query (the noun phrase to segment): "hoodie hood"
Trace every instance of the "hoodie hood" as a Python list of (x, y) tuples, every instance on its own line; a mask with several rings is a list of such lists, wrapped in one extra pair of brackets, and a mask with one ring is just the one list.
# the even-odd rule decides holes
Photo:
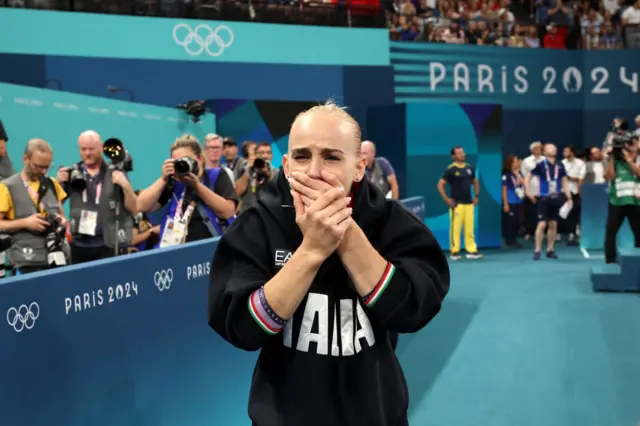
[[(293, 227), (300, 232), (295, 222), (295, 211), (288, 181), (282, 169), (276, 178), (269, 183), (262, 193), (258, 205), (268, 211), (271, 216), (275, 218), (284, 230), (290, 231)], [(369, 229), (376, 223), (378, 219), (387, 213), (386, 205), (387, 201), (382, 193), (364, 179), (360, 182), (354, 182), (351, 191), (353, 213), (352, 216), (356, 223), (368, 234)]]

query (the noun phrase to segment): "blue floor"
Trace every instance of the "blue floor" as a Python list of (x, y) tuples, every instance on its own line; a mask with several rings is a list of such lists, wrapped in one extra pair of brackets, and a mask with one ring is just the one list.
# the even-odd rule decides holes
[(410, 391), (410, 420), (412, 426), (637, 426), (640, 420), (640, 294), (593, 294), (589, 279), (589, 266), (603, 259), (585, 259), (578, 248), (559, 247), (560, 260), (532, 261), (530, 250), (507, 252), (487, 252), (481, 261), (463, 260), (452, 263), (452, 287), (441, 313), (423, 332), (413, 336), (401, 336), (398, 354), (405, 370)]

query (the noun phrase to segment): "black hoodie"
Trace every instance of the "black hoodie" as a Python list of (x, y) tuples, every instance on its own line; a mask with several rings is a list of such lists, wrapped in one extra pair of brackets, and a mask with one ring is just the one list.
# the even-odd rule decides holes
[(446, 256), (428, 228), (398, 202), (388, 199), (363, 181), (353, 195), (353, 218), (379, 253), (396, 267), (393, 277), (372, 307), (365, 307), (355, 290), (337, 254), (333, 254), (321, 266), (305, 298), (283, 331), (275, 335), (267, 333), (252, 316), (248, 305), (250, 295), (273, 277), (302, 242), (302, 234), (296, 224), (292, 199), (284, 174), (280, 173), (279, 178), (265, 189), (258, 204), (241, 215), (219, 241), (211, 268), (208, 313), (209, 325), (225, 339), (238, 348), (251, 351), (262, 349), (254, 372), (249, 401), (249, 414), (255, 426), (401, 426), (407, 425), (408, 389), (392, 343), (395, 333), (409, 333), (419, 331), (436, 315), (449, 288), (450, 275)]

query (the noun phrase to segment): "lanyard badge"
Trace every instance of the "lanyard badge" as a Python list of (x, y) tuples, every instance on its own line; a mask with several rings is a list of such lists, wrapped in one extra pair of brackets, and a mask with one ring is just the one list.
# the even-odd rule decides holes
[[(99, 202), (102, 186), (102, 181), (100, 181), (96, 184), (95, 205), (99, 204)], [(87, 185), (83, 191), (82, 194), (82, 199), (83, 203), (87, 203), (88, 198)], [(82, 167), (82, 172), (84, 176), (85, 180), (85, 182), (90, 182), (88, 181), (92, 178), (88, 174), (84, 165)]]
[[(546, 159), (545, 162), (546, 178), (548, 182), (551, 181), (550, 171), (549, 168), (548, 162)], [(553, 181), (557, 181), (558, 180), (559, 172), (559, 168), (557, 164), (554, 164), (554, 177)]]

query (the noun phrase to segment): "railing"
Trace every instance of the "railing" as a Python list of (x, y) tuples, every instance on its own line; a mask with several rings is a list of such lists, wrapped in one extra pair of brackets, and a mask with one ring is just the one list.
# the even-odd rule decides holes
[(79, 12), (130, 15), (236, 21), (329, 26), (379, 28), (384, 27), (384, 11), (377, 2), (362, 0), (340, 0), (333, 3), (302, 1), (304, 0), (252, 0), (248, 1), (218, 0), (197, 0), (188, 2), (184, 0), (17, 0), (0, 0), (0, 6)]

